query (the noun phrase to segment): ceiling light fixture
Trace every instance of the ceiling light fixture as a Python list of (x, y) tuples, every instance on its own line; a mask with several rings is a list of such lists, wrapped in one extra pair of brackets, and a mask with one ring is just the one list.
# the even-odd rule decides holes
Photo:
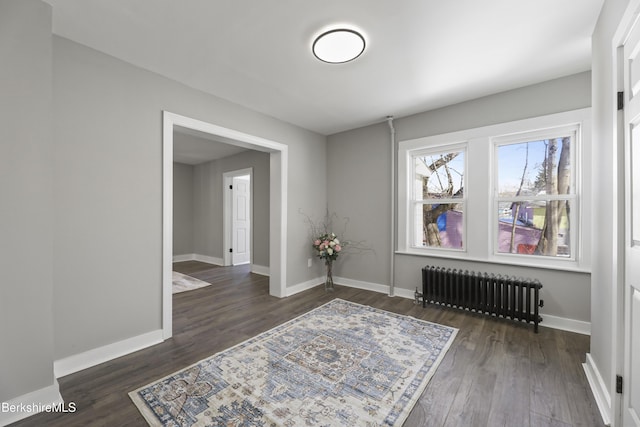
[(366, 43), (362, 34), (355, 30), (343, 28), (339, 28), (324, 32), (317, 37), (314, 41), (312, 47), (313, 54), (320, 60), (324, 62), (336, 64), (348, 62), (353, 60), (360, 56), (364, 51)]

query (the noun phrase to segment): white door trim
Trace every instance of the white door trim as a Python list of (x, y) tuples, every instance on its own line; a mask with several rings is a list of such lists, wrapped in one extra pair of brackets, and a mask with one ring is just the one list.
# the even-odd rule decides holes
[[(625, 337), (625, 288), (626, 282), (625, 275), (626, 223), (626, 219), (616, 221), (616, 232), (613, 236), (614, 244), (616, 251), (613, 255), (614, 259), (612, 275), (612, 311), (613, 315), (611, 336), (613, 353), (610, 367), (611, 377), (607, 378), (609, 387), (611, 406), (609, 410), (612, 425), (617, 426), (623, 425), (623, 405), (625, 396), (628, 396), (628, 384), (625, 384), (624, 394), (616, 393), (616, 375), (624, 373), (626, 364), (631, 362), (624, 360), (626, 342)], [(623, 47), (640, 10), (640, 0), (630, 0), (613, 36), (611, 47), (612, 55), (612, 79), (611, 92), (612, 98), (617, 92), (625, 90), (623, 70), (625, 66)], [(617, 188), (621, 188), (623, 183), (626, 187), (624, 152), (626, 146), (625, 137), (625, 131), (626, 125), (623, 111), (612, 111), (612, 119), (615, 126), (615, 133), (612, 139), (614, 143), (613, 150), (613, 158), (617, 161), (614, 169), (618, 182)], [(617, 193), (611, 211), (611, 217), (619, 219), (621, 211), (626, 218), (625, 194)]]
[(172, 335), (172, 283), (173, 197), (173, 127), (178, 126), (206, 133), (224, 138), (225, 142), (250, 149), (270, 153), (270, 269), (269, 291), (271, 295), (278, 297), (286, 297), (286, 273), (287, 199), (288, 161), (288, 146), (284, 144), (166, 111), (163, 111), (163, 165), (162, 172), (163, 184), (162, 215), (163, 219), (162, 240), (162, 320), (163, 338), (168, 340)]
[(228, 187), (232, 184), (234, 177), (250, 175), (250, 221), (251, 225), (250, 232), (250, 249), (251, 265), (253, 262), (253, 182), (253, 168), (245, 168), (247, 169), (236, 170), (223, 173), (223, 190), (222, 194), (224, 194), (223, 209), (223, 265), (228, 266), (233, 264), (232, 257), (228, 250), (232, 245), (232, 207), (231, 192)]

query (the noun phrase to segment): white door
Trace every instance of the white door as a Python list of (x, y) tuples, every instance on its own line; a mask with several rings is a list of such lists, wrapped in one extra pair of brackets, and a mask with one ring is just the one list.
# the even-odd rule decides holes
[(233, 177), (232, 190), (232, 265), (246, 264), (250, 262), (250, 229), (251, 225), (250, 218), (251, 209), (250, 204), (250, 175)]
[(626, 104), (624, 108), (625, 138), (625, 269), (624, 279), (625, 339), (622, 408), (623, 426), (640, 426), (640, 25), (636, 22), (624, 46), (624, 99)]

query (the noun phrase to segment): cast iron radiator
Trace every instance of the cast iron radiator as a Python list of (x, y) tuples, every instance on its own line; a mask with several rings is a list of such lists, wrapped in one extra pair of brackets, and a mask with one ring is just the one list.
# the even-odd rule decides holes
[(526, 322), (534, 324), (534, 331), (538, 333), (538, 324), (543, 320), (539, 315), (539, 307), (544, 306), (539, 294), (542, 284), (537, 280), (527, 279), (498, 275), (430, 266), (425, 266), (422, 270), (422, 303), (425, 308), (427, 303), (433, 303)]

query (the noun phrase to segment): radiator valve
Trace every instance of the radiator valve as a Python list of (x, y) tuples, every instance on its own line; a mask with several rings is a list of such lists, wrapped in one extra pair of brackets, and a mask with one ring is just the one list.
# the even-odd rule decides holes
[(423, 295), (422, 293), (418, 292), (418, 288), (416, 287), (414, 295), (414, 304), (422, 304), (421, 299)]

